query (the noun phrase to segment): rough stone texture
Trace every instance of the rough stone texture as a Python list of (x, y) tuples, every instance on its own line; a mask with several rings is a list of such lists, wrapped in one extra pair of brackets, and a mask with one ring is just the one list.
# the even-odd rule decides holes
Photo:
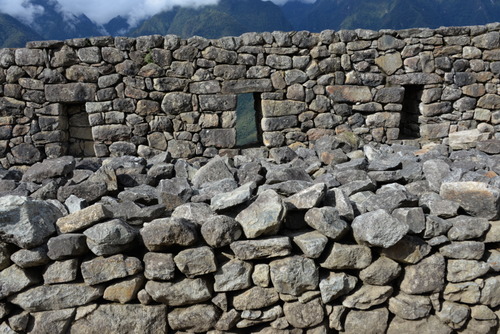
[(355, 218), (351, 225), (353, 230), (354, 236), (358, 243), (387, 248), (397, 243), (408, 231), (409, 226), (390, 216), (383, 208), (375, 211), (363, 214)]
[(387, 334), (394, 334), (403, 332), (411, 334), (426, 333), (451, 334), (453, 331), (451, 328), (441, 322), (436, 316), (432, 316), (419, 320), (406, 320), (399, 317), (396, 317), (392, 320), (387, 329)]
[(111, 213), (105, 206), (100, 203), (97, 203), (93, 205), (81, 210), (75, 212), (69, 215), (59, 218), (56, 223), (58, 230), (62, 233), (69, 233), (84, 229), (93, 225), (107, 218), (111, 218)]
[(451, 182), (447, 183), (443, 183), (440, 190), (440, 196), (444, 199), (451, 200), (459, 203), (462, 208), (472, 216), (477, 217), (481, 217), (489, 219), (493, 219), (498, 217), (500, 213), (500, 190), (497, 188), (489, 186), (487, 184), (480, 182)]
[(146, 284), (145, 288), (149, 295), (156, 301), (171, 306), (178, 306), (189, 305), (203, 302), (211, 298), (211, 293), (209, 289), (208, 282), (203, 279), (197, 278), (195, 279), (184, 279), (176, 283), (148, 281)]
[(236, 310), (251, 310), (264, 308), (272, 305), (279, 301), (279, 294), (275, 289), (271, 288), (254, 287), (244, 292), (239, 294), (233, 297), (233, 303)]
[(144, 274), (147, 279), (154, 280), (170, 280), (174, 278), (175, 269), (176, 269), (172, 254), (158, 253), (150, 252), (145, 254), (143, 258), (144, 264)]
[(140, 260), (134, 257), (126, 257), (122, 254), (118, 254), (107, 258), (100, 257), (81, 263), (81, 273), (86, 284), (95, 285), (115, 279), (130, 276), (138, 273), (143, 270), (142, 264)]
[(375, 285), (386, 285), (393, 280), (399, 276), (401, 272), (401, 266), (396, 262), (388, 258), (382, 256), (360, 272), (359, 275), (360, 279), (366, 284)]
[(445, 261), (442, 255), (436, 254), (424, 259), (415, 265), (407, 266), (404, 273), (403, 279), (400, 286), (402, 291), (408, 294), (421, 294), (431, 292), (437, 292), (442, 291), (444, 287), (445, 269)]
[(352, 308), (365, 310), (385, 302), (392, 294), (393, 290), (392, 286), (374, 286), (365, 284), (358, 290), (346, 297), (344, 301), (343, 300), (343, 305), (349, 308)]
[(183, 330), (191, 332), (200, 333), (206, 332), (212, 328), (218, 320), (221, 312), (214, 306), (201, 304), (202, 305), (196, 305), (185, 308), (176, 308), (168, 313), (168, 325), (174, 330)]
[(369, 266), (372, 261), (372, 256), (370, 248), (365, 246), (357, 245), (350, 245), (335, 243), (330, 251), (328, 256), (324, 262), (320, 263), (321, 267), (334, 270), (347, 269), (363, 269)]
[(307, 224), (313, 228), (331, 239), (336, 240), (342, 237), (349, 229), (347, 223), (341, 218), (337, 209), (333, 207), (324, 207), (320, 208), (313, 208), (308, 210), (304, 218)]
[(380, 334), (385, 333), (387, 328), (387, 324), (389, 313), (386, 308), (379, 308), (368, 311), (364, 311), (352, 310), (347, 314), (345, 322), (345, 333), (353, 334), (357, 333), (376, 334)]
[(319, 278), (318, 268), (316, 266), (313, 260), (299, 256), (293, 256), (278, 260), (272, 261), (270, 264), (270, 269), (271, 279), (276, 290), (280, 292), (297, 296), (308, 290), (314, 290), (318, 286)]
[(288, 237), (272, 237), (274, 238), (260, 239), (261, 240), (236, 241), (230, 244), (231, 249), (240, 260), (246, 260), (278, 257), (289, 255), (291, 252), (291, 244)]
[(324, 278), (320, 280), (319, 285), (322, 300), (324, 304), (329, 303), (337, 298), (347, 294), (354, 289), (358, 280), (356, 277), (348, 275), (344, 273), (330, 273), (329, 276)]
[(396, 296), (389, 298), (389, 310), (394, 314), (401, 318), (408, 320), (414, 320), (423, 318), (429, 315), (430, 311), (432, 310), (432, 306), (430, 298), (426, 296), (422, 296), (410, 295), (400, 292)]
[(233, 218), (226, 216), (219, 215), (219, 216), (210, 217), (201, 227), (201, 233), (203, 238), (209, 246), (216, 248), (226, 246), (239, 239), (242, 235), (242, 228)]
[(0, 271), (0, 277), (1, 281), (0, 290), (0, 298), (3, 299), (15, 293), (23, 290), (27, 287), (37, 283), (38, 281), (38, 277), (32, 273), (24, 270), (20, 268), (16, 265), (13, 265)]
[(36, 287), (20, 293), (10, 300), (12, 303), (18, 305), (23, 309), (30, 312), (46, 311), (51, 310), (58, 310), (78, 306), (85, 305), (101, 297), (104, 292), (104, 288), (101, 286), (92, 287), (84, 284), (77, 283), (75, 284), (67, 284), (45, 285)]
[(192, 223), (184, 219), (166, 218), (157, 219), (145, 225), (140, 231), (141, 236), (146, 247), (151, 251), (160, 251), (173, 245), (186, 246), (193, 245), (197, 239), (197, 233), (195, 228)]
[(286, 319), (293, 327), (298, 328), (308, 328), (313, 327), (317, 325), (322, 322), (324, 316), (324, 312), (323, 308), (319, 299), (314, 299), (306, 303), (299, 302), (289, 303), (285, 303), (283, 309)]
[(277, 233), (281, 225), (283, 219), (286, 213), (286, 208), (280, 196), (273, 190), (270, 189), (261, 193), (253, 203), (237, 215), (235, 219), (242, 227), (244, 233), (247, 238), (255, 238), (262, 235), (273, 235)]
[(92, 252), (97, 256), (108, 255), (112, 255), (128, 249), (129, 245), (137, 236), (137, 231), (132, 228), (131, 226), (119, 219), (115, 219), (104, 223), (97, 224), (84, 231), (84, 234), (87, 238), (87, 244)]
[(124, 305), (111, 304), (107, 305), (101, 305), (88, 314), (75, 321), (71, 327), (70, 333), (83, 333), (94, 334), (106, 332), (123, 333), (140, 333), (157, 334), (167, 333), (166, 306), (162, 305), (149, 306), (139, 305)]
[(174, 257), (174, 261), (178, 269), (184, 274), (188, 277), (193, 277), (203, 275), (217, 271), (217, 266), (214, 254), (210, 247), (202, 246), (203, 247), (194, 248), (181, 251)]
[(0, 198), (0, 232), (3, 240), (10, 242), (22, 248), (30, 248), (38, 246), (47, 240), (49, 236), (55, 233), (55, 222), (61, 216), (61, 212), (54, 206), (46, 202), (34, 200), (30, 198), (18, 196), (5, 196)]
[(252, 284), (251, 279), (253, 267), (251, 263), (234, 259), (221, 266), (219, 270), (214, 275), (215, 280), (214, 285), (214, 291), (219, 292), (240, 290), (249, 288)]

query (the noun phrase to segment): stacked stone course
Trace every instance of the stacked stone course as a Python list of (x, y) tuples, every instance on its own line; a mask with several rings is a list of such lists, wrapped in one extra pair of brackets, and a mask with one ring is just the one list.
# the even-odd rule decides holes
[(439, 334), (464, 333), (498, 334), (500, 310), (500, 154), (487, 154), (477, 149), (452, 151), (445, 145), (429, 144), (422, 148), (398, 145), (357, 145), (361, 142), (343, 134), (318, 138), (312, 148), (255, 148), (242, 150), (242, 155), (187, 161), (160, 154), (150, 159), (126, 156), (101, 159), (65, 157), (49, 159), (25, 169), (0, 170), (0, 329), (2, 333), (152, 333), (352, 333), (434, 333)]
[(498, 136), (500, 117), (499, 77), (500, 71), (500, 23), (485, 26), (449, 27), (436, 29), (325, 31), (319, 33), (297, 32), (247, 33), (240, 36), (210, 40), (199, 37), (182, 40), (176, 36), (106, 37), (28, 43), (25, 49), (0, 49), (0, 156), (3, 166), (34, 163), (46, 157), (57, 157), (65, 154), (92, 155), (102, 157), (126, 154), (148, 157), (166, 150), (175, 158), (190, 158), (196, 156), (213, 156), (221, 150), (234, 149), (236, 145), (236, 108), (238, 94), (254, 93), (259, 106), (256, 112), (260, 144), (270, 147), (311, 143), (322, 135), (352, 131), (366, 141), (395, 142), (412, 137), (445, 142), (450, 134), (465, 130), (476, 131), (474, 140)]

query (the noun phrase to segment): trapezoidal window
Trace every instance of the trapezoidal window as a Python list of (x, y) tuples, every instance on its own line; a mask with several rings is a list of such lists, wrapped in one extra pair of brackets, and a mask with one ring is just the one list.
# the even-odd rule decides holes
[(65, 106), (68, 119), (68, 154), (77, 157), (95, 157), (94, 144), (91, 128), (86, 110), (84, 104), (69, 104)]
[(420, 138), (419, 116), (421, 116), (419, 107), (421, 102), (421, 98), (423, 90), (423, 86), (419, 85), (406, 85), (405, 87), (403, 104), (401, 113), (400, 126), (400, 139), (415, 139)]
[(236, 119), (236, 143), (237, 147), (248, 147), (260, 144), (262, 136), (262, 132), (260, 128), (260, 121), (262, 117), (260, 94), (254, 93), (246, 93), (244, 94), (239, 94), (237, 98)]

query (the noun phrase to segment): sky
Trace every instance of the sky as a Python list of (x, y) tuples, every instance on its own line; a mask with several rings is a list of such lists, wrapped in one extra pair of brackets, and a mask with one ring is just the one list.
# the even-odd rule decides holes
[[(61, 10), (67, 17), (71, 17), (71, 14), (78, 15), (84, 14), (97, 24), (105, 24), (118, 15), (127, 18), (129, 25), (133, 26), (141, 20), (149, 17), (162, 11), (168, 10), (175, 6), (196, 7), (206, 5), (216, 4), (219, 0), (45, 0), (58, 2)], [(0, 0), (0, 11), (15, 17), (28, 24), (32, 21), (35, 16), (43, 11), (43, 7), (32, 4), (30, 0)], [(261, 0), (264, 1), (272, 1), (278, 5), (282, 5), (289, 1), (299, 1), (312, 3), (317, 0)]]

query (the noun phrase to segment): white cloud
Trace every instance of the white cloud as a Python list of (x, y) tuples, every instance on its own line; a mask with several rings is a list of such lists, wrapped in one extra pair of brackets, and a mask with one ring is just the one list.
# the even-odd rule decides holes
[[(44, 0), (47, 2), (57, 2), (59, 9), (70, 21), (73, 15), (77, 16), (83, 14), (98, 24), (105, 24), (115, 17), (120, 16), (126, 18), (131, 26), (137, 24), (140, 20), (145, 19), (162, 11), (169, 10), (176, 6), (187, 7), (196, 7), (217, 4), (220, 0)], [(34, 16), (43, 12), (43, 7), (31, 3), (31, 0), (0, 0), (0, 12), (6, 13), (22, 20), (27, 23), (32, 22)], [(252, 0), (255, 1), (271, 1), (278, 5), (282, 5), (289, 1), (298, 1), (308, 3), (312, 3), (317, 0)]]
[(146, 18), (163, 11), (171, 9), (175, 6), (192, 7), (215, 4), (220, 0), (55, 0), (59, 3), (61, 10), (67, 14), (72, 14), (77, 15), (84, 14), (96, 23), (101, 24), (107, 23), (113, 18), (119, 15), (129, 20), (129, 24), (133, 25), (138, 21)]
[(0, 12), (2, 12), (17, 18), (26, 23), (31, 23), (36, 15), (44, 12), (44, 8), (40, 6), (31, 4), (29, 0), (0, 0)]

